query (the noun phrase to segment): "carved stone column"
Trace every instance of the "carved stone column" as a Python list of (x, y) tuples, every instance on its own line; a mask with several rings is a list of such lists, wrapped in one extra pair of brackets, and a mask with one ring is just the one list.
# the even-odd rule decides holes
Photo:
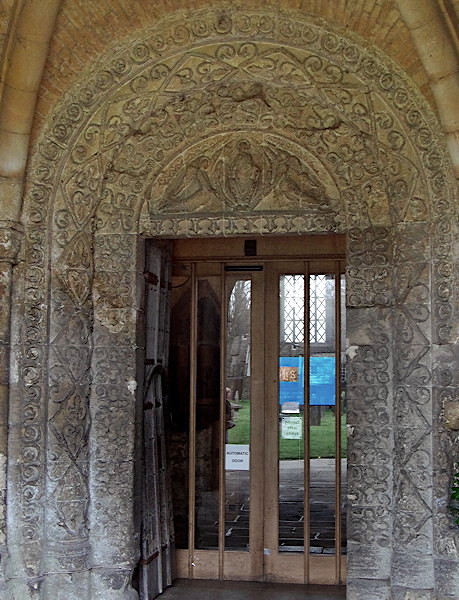
[(140, 555), (140, 531), (139, 514), (135, 515), (140, 491), (135, 481), (136, 447), (141, 437), (141, 422), (137, 413), (143, 381), (137, 381), (138, 360), (144, 356), (139, 337), (142, 332), (143, 320), (139, 303), (142, 296), (143, 270), (142, 257), (136, 260), (138, 240), (136, 235), (120, 232), (121, 227), (112, 222), (103, 232), (96, 234), (94, 245), (95, 274), (93, 288), (94, 312), (92, 368), (93, 382), (90, 402), (91, 426), (89, 465), (89, 483), (90, 497), (89, 518), (92, 555), (91, 586), (92, 599), (135, 600), (139, 596), (131, 586), (131, 577)]
[(6, 549), (6, 478), (7, 456), (8, 420), (9, 390), (9, 370), (11, 335), (11, 325), (10, 321), (12, 288), (12, 278), (13, 266), (17, 259), (22, 237), (22, 228), (18, 223), (11, 221), (0, 221), (0, 296), (1, 300), (0, 307), (0, 568), (3, 568)]
[(348, 235), (347, 293), (348, 381), (347, 385), (348, 407), (348, 452), (349, 510), (350, 514), (348, 538), (348, 598), (354, 600), (390, 600), (392, 550), (391, 546), (392, 530), (393, 460), (394, 444), (393, 437), (394, 405), (392, 378), (393, 353), (392, 346), (392, 257), (393, 247), (391, 230), (384, 226), (364, 229), (352, 229)]
[(431, 226), (432, 234), (432, 257), (431, 274), (432, 292), (431, 313), (433, 342), (432, 347), (432, 365), (433, 491), (433, 525), (434, 539), (433, 544), (435, 579), (439, 598), (451, 599), (459, 596), (459, 531), (449, 507), (449, 492), (451, 488), (455, 462), (459, 456), (459, 438), (458, 425), (452, 421), (453, 412), (458, 413), (459, 407), (459, 256), (457, 206), (451, 210), (443, 201), (443, 190), (438, 188), (438, 204), (434, 213), (434, 222)]
[(394, 228), (394, 312), (393, 316), (394, 332), (393, 346), (394, 356), (394, 468), (392, 562), (392, 593), (394, 600), (404, 600), (411, 592), (417, 598), (429, 600), (436, 597), (433, 564), (433, 504), (432, 407), (431, 326), (431, 278), (428, 260), (430, 253), (430, 228), (428, 223), (419, 221), (400, 224)]

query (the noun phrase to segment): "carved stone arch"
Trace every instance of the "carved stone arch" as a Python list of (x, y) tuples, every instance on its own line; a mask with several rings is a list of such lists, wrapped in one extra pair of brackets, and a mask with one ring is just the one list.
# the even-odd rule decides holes
[[(134, 598), (129, 580), (139, 552), (133, 499), (138, 291), (138, 237), (346, 232), (348, 239), (348, 317), (351, 349), (349, 391), (351, 516), (350, 521), (348, 598), (387, 597), (401, 598), (412, 589), (435, 597), (436, 571), (457, 569), (457, 553), (446, 509), (432, 511), (445, 496), (452, 441), (437, 422), (442, 400), (456, 393), (453, 300), (453, 185), (437, 123), (419, 94), (393, 63), (354, 37), (300, 14), (206, 10), (185, 20), (173, 16), (114, 50), (86, 73), (72, 95), (57, 107), (30, 166), (24, 213), (26, 240), (23, 295), (17, 298), (25, 319), (17, 362), (20, 374), (11, 421), (22, 426), (11, 432), (12, 446), (21, 450), (21, 469), (11, 486), (10, 522), (18, 524), (9, 534), (16, 586), (24, 585), (21, 598), (33, 597), (25, 581), (45, 575), (39, 596)], [(446, 595), (458, 593), (452, 576)]]

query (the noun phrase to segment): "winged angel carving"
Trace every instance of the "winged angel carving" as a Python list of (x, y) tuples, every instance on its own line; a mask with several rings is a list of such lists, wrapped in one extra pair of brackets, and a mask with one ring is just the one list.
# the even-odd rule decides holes
[(316, 171), (306, 160), (267, 140), (261, 141), (238, 137), (213, 146), (194, 156), (182, 156), (172, 163), (152, 185), (150, 195), (150, 210), (154, 212), (181, 213), (233, 211), (300, 209), (313, 208), (321, 211), (333, 209), (338, 201), (338, 193), (330, 177)]

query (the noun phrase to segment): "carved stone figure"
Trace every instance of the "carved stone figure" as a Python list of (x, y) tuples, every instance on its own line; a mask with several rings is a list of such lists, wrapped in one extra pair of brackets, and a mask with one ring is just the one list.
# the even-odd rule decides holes
[(325, 189), (311, 169), (307, 169), (306, 165), (302, 164), (297, 157), (284, 153), (277, 157), (279, 160), (278, 171), (278, 196), (281, 203), (284, 196), (288, 201), (291, 207), (305, 207), (311, 204), (325, 210), (329, 208), (329, 202), (327, 198)]
[(313, 161), (322, 178), (323, 182), (307, 162), (308, 158), (300, 146), (287, 150), (285, 141), (278, 137), (254, 135), (251, 142), (247, 135), (229, 133), (220, 137), (218, 142), (210, 144), (206, 153), (195, 157), (192, 153), (185, 152), (168, 166), (153, 185), (150, 191), (151, 214), (162, 213), (224, 212), (262, 210), (308, 209), (323, 214), (327, 211), (334, 214), (339, 204), (339, 194), (331, 176), (320, 163)]
[(174, 212), (180, 212), (186, 209), (187, 212), (213, 210), (212, 201), (215, 201), (215, 191), (211, 182), (207, 171), (209, 166), (209, 159), (204, 156), (200, 156), (192, 161), (180, 170), (167, 187), (163, 195), (157, 205), (158, 210), (165, 211), (171, 210)]

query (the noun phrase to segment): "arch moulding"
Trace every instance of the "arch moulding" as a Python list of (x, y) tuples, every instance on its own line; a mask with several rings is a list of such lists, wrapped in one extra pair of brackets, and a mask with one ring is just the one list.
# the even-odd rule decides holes
[(139, 555), (139, 527), (136, 512), (137, 406), (142, 394), (136, 363), (143, 350), (138, 338), (142, 268), (138, 239), (153, 237), (216, 236), (342, 232), (347, 234), (348, 335), (350, 347), (348, 391), (350, 512), (348, 598), (442, 598), (453, 598), (458, 591), (456, 538), (445, 506), (454, 440), (440, 422), (441, 404), (457, 397), (454, 348), (457, 330), (453, 304), (453, 185), (438, 125), (418, 93), (387, 58), (367, 48), (360, 40), (302, 16), (263, 12), (207, 11), (186, 19), (177, 14), (114, 50), (83, 76), (71, 95), (55, 111), (30, 165), (24, 213), (25, 245), (18, 275), (16, 317), (23, 319), (14, 350), (16, 369), (12, 384), (7, 574), (10, 598), (136, 598), (130, 579)]

